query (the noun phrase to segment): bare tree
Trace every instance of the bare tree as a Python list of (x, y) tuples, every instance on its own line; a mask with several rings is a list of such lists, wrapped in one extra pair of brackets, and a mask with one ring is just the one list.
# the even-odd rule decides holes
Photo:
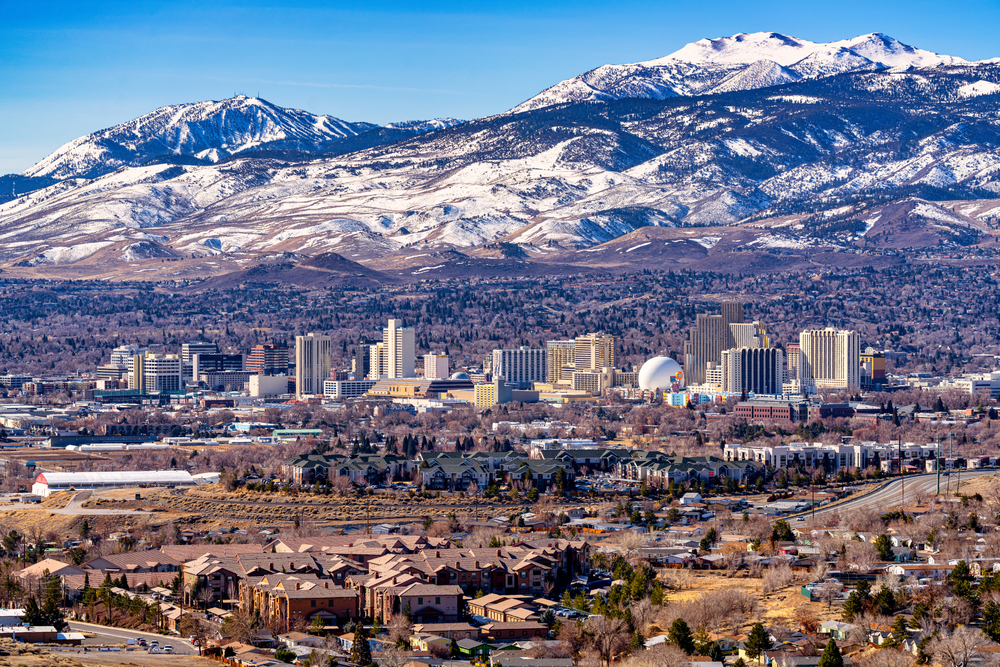
[(630, 530), (624, 530), (619, 532), (615, 539), (615, 544), (619, 554), (626, 560), (633, 564), (637, 558), (640, 551), (647, 544), (647, 538), (643, 535)]
[(981, 630), (976, 629), (965, 626), (958, 626), (950, 633), (942, 632), (938, 637), (931, 641), (929, 648), (935, 662), (943, 667), (969, 667), (974, 660), (978, 665), (996, 665), (996, 658), (992, 657), (994, 653), (986, 652), (981, 653), (977, 650), (978, 646), (987, 645), (992, 643)]
[(686, 655), (683, 650), (672, 644), (662, 644), (630, 656), (620, 663), (621, 667), (688, 667), (691, 663), (691, 656)]
[(607, 667), (615, 656), (627, 648), (630, 638), (626, 624), (623, 620), (604, 617), (595, 617), (587, 620), (585, 624), (590, 644), (600, 657), (601, 663)]
[(854, 664), (857, 667), (911, 667), (914, 663), (914, 657), (910, 654), (904, 651), (895, 649), (883, 648), (862, 654), (857, 654), (854, 658)]

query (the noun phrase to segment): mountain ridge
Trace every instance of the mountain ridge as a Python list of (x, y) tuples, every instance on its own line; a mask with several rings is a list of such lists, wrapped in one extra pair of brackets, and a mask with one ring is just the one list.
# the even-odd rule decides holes
[[(779, 85), (800, 78), (814, 78), (864, 70), (969, 65), (975, 64), (961, 58), (942, 55), (912, 47), (881, 33), (871, 33), (846, 40), (818, 43), (772, 32), (762, 32), (711, 39), (703, 39), (688, 44), (668, 56), (636, 63), (617, 65), (607, 64), (558, 83), (515, 107), (511, 112), (515, 113), (559, 103), (643, 97), (659, 99), (675, 96), (692, 96)], [(760, 69), (778, 67), (784, 78), (746, 76), (742, 85), (734, 84), (741, 72), (754, 66)]]
[[(314, 150), (274, 147), (236, 152), (216, 161), (190, 156), (157, 157), (90, 178), (37, 182), (43, 187), (0, 202), (0, 266), (6, 271), (103, 271), (154, 271), (168, 275), (212, 275), (227, 267), (237, 276), (294, 275), (265, 267), (275, 253), (302, 258), (331, 253), (402, 280), (481, 272), (554, 271), (557, 265), (605, 267), (658, 261), (727, 267), (726, 253), (744, 258), (731, 266), (769, 267), (790, 253), (859, 260), (912, 251), (994, 253), (1000, 212), (1000, 61), (961, 64), (951, 60), (935, 67), (853, 67), (861, 56), (840, 46), (819, 45), (793, 64), (800, 66), (818, 52), (848, 61), (849, 72), (808, 77), (753, 50), (736, 70), (720, 64), (710, 94), (683, 97), (650, 87), (644, 70), (614, 72), (617, 87), (646, 91), (644, 95), (561, 103), (454, 124), (448, 120), (363, 127), (350, 136), (326, 139)], [(649, 246), (613, 244), (639, 230), (660, 230)], [(696, 72), (689, 85), (708, 85), (691, 63), (674, 59), (671, 72)], [(906, 59), (927, 57), (904, 45), (898, 48)], [(13, 187), (31, 187), (24, 176)], [(266, 268), (243, 274), (258, 262)]]

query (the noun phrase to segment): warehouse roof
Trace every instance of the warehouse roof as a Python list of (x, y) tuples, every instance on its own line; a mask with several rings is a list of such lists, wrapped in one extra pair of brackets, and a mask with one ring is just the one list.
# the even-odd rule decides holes
[(102, 472), (42, 472), (36, 478), (35, 482), (46, 484), (50, 486), (93, 485), (165, 484), (195, 484), (194, 480), (188, 471), (163, 470), (155, 471), (124, 471)]

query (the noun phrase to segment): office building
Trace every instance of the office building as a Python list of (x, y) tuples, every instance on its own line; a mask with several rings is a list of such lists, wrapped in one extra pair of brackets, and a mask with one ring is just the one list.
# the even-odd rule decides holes
[(330, 398), (338, 399), (347, 398), (356, 398), (362, 396), (378, 383), (374, 380), (346, 380), (342, 381), (329, 379), (324, 382), (324, 395)]
[(576, 340), (555, 340), (546, 342), (546, 374), (545, 381), (551, 384), (562, 383), (563, 368), (573, 368), (575, 364), (576, 346)]
[(858, 332), (834, 329), (832, 326), (825, 329), (803, 331), (800, 335), (800, 374), (803, 391), (812, 392), (817, 389), (857, 389), (860, 385), (860, 338)]
[(129, 389), (143, 394), (153, 392), (180, 392), (182, 388), (182, 359), (177, 355), (159, 355), (148, 352), (133, 357), (132, 370), (129, 375)]
[(197, 353), (192, 356), (191, 366), (192, 370), (191, 380), (195, 383), (199, 381), (202, 374), (229, 372), (245, 372), (245, 358), (243, 354), (223, 354)]
[(109, 365), (123, 369), (130, 370), (132, 362), (134, 356), (143, 354), (147, 351), (137, 345), (125, 345), (114, 348), (112, 351)]
[(190, 341), (182, 344), (181, 360), (184, 364), (188, 364), (192, 363), (194, 354), (213, 354), (218, 353), (217, 343), (205, 341)]
[(283, 344), (259, 344), (252, 347), (246, 361), (246, 370), (261, 375), (287, 375), (289, 367), (289, 354), (287, 346)]
[(516, 349), (494, 350), (492, 356), (492, 371), (494, 379), (499, 378), (508, 384), (518, 388), (530, 388), (532, 383), (544, 381), (546, 374), (546, 350), (540, 349), (530, 349), (523, 346)]
[(295, 358), (296, 370), (296, 397), (323, 394), (323, 382), (330, 376), (331, 352), (331, 340), (329, 336), (313, 333), (303, 336), (296, 336)]
[(886, 358), (884, 352), (880, 352), (869, 346), (865, 351), (860, 354), (861, 372), (861, 386), (867, 388), (875, 388), (887, 384), (886, 369)]
[(354, 348), (353, 364), (352, 365), (356, 380), (363, 380), (368, 377), (371, 371), (371, 355), (370, 351), (371, 345), (367, 339), (363, 338)]
[(269, 375), (255, 374), (250, 376), (248, 384), (248, 390), (250, 395), (254, 397), (274, 397), (283, 395), (288, 393), (288, 380), (287, 376), (279, 375)]
[(574, 367), (576, 372), (599, 371), (605, 368), (613, 368), (615, 364), (615, 337), (601, 333), (590, 333), (584, 336), (576, 337), (575, 342)]
[(448, 355), (441, 353), (430, 353), (424, 355), (424, 377), (428, 379), (445, 379), (449, 377), (449, 359)]
[(730, 324), (743, 324), (744, 317), (742, 306), (739, 302), (723, 302), (720, 315), (699, 314), (696, 319), (696, 323), (689, 333), (689, 340), (684, 343), (684, 372), (687, 385), (703, 385), (706, 381), (707, 363), (720, 364), (722, 351), (736, 347), (736, 341)]
[(722, 388), (724, 392), (739, 393), (744, 392), (769, 395), (779, 395), (783, 393), (783, 355), (781, 350), (774, 348), (734, 348), (722, 351), (721, 369), (722, 373)]
[(411, 378), (415, 376), (415, 344), (414, 329), (402, 327), (402, 320), (390, 319), (387, 327), (383, 329), (383, 343), (385, 347), (386, 359), (386, 377), (391, 379), (404, 378)]

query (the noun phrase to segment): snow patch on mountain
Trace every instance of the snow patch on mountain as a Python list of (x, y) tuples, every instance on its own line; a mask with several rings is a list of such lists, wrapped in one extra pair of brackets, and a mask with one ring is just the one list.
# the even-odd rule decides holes
[(961, 97), (966, 98), (975, 97), (1000, 93), (1000, 84), (982, 80), (979, 80), (962, 86), (957, 89), (957, 94)]
[(777, 33), (763, 32), (696, 41), (665, 57), (637, 63), (618, 65), (604, 65), (556, 84), (514, 108), (511, 113), (518, 113), (550, 105), (589, 100), (594, 101), (630, 98), (665, 99), (669, 97), (738, 91), (782, 85), (801, 79), (811, 79), (845, 73), (890, 68), (901, 70), (971, 64), (967, 60), (914, 48), (879, 32), (827, 43), (818, 43)]

